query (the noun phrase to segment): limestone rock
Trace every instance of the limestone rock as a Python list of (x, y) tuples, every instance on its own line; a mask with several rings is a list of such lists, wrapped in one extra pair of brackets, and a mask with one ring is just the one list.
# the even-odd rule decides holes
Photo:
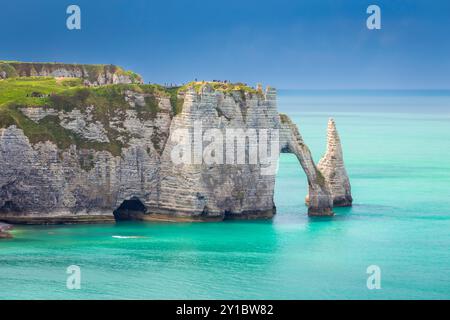
[(108, 143), (109, 140), (106, 134), (106, 131), (102, 124), (98, 121), (93, 121), (92, 114), (92, 109), (96, 106), (89, 106), (84, 113), (79, 110), (80, 109), (75, 109), (68, 113), (64, 112), (59, 112), (60, 124), (62, 127), (70, 130), (89, 140)]
[(0, 222), (0, 239), (11, 238), (12, 238), (12, 236), (9, 232), (12, 228), (12, 226), (11, 225)]
[(334, 119), (330, 119), (328, 123), (327, 144), (327, 149), (325, 154), (318, 163), (318, 167), (330, 189), (333, 197), (333, 206), (351, 206), (353, 199), (352, 199), (350, 182), (345, 168), (341, 143)]
[(281, 113), (280, 117), (283, 129), (280, 137), (281, 147), (281, 152), (290, 153), (295, 154), (301, 165), (307, 177), (309, 189), (308, 202), (308, 214), (311, 216), (331, 216), (334, 214), (332, 210), (333, 204), (331, 191), (322, 174), (316, 166), (312, 158), (311, 152), (304, 142), (300, 134), (296, 125), (292, 122), (290, 118)]
[(57, 111), (51, 108), (37, 107), (28, 107), (24, 108), (20, 108), (20, 111), (26, 116), (30, 119), (35, 122), (38, 122), (44, 118), (48, 116), (54, 116), (59, 115)]

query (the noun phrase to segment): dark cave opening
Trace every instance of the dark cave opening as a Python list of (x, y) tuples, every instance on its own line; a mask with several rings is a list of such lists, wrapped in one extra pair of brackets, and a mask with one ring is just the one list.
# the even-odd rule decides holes
[(13, 212), (18, 210), (18, 209), (14, 203), (12, 201), (8, 200), (4, 202), (3, 206), (0, 207), (0, 212)]
[(113, 212), (114, 216), (117, 221), (124, 220), (142, 220), (147, 210), (145, 206), (136, 196), (128, 200), (124, 200), (120, 206)]

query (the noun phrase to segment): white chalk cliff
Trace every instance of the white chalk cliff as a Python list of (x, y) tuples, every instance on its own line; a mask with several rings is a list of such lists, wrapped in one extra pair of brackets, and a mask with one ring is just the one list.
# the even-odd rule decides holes
[[(81, 91), (78, 105), (65, 97), (61, 106), (55, 102), (52, 106), (18, 106), (15, 110), (28, 119), (29, 124), (23, 128), (7, 119), (0, 127), (0, 221), (15, 223), (63, 223), (113, 221), (117, 219), (188, 221), (204, 221), (232, 219), (271, 218), (276, 211), (273, 199), (276, 174), (263, 174), (266, 166), (261, 163), (227, 164), (206, 163), (174, 164), (172, 152), (180, 138), (191, 140), (197, 122), (202, 122), (201, 136), (207, 129), (241, 129), (245, 132), (250, 129), (279, 130), (279, 152), (294, 153), (306, 174), (309, 187), (308, 213), (312, 216), (328, 216), (333, 214), (332, 205), (351, 205), (350, 185), (343, 162), (340, 141), (333, 121), (329, 125), (327, 153), (317, 167), (296, 126), (286, 115), (278, 115), (275, 89), (221, 90), (208, 83), (190, 86), (178, 93), (179, 109), (175, 109), (173, 98), (158, 91), (147, 91), (131, 87), (114, 91), (114, 99), (106, 113), (100, 113), (92, 93)], [(49, 136), (33, 136), (36, 126), (45, 126), (57, 133)], [(188, 129), (188, 136), (180, 136), (178, 129)], [(243, 150), (248, 151), (250, 146), (244, 140)], [(202, 147), (205, 151), (209, 142), (202, 141)], [(58, 96), (51, 100), (60, 103)]]

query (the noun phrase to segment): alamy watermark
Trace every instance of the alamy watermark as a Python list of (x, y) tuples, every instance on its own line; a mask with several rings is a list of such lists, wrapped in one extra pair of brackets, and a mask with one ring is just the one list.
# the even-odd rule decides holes
[(171, 139), (175, 144), (171, 151), (171, 160), (176, 165), (190, 165), (195, 164), (218, 165), (239, 165), (248, 164), (260, 165), (262, 175), (275, 175), (277, 168), (280, 148), (279, 135), (279, 129), (229, 128), (223, 129), (213, 128), (203, 129), (201, 121), (195, 121), (192, 129), (184, 128), (176, 129), (172, 134)]
[(77, 5), (71, 5), (67, 7), (66, 12), (66, 13), (70, 15), (71, 16), (67, 17), (66, 24), (67, 29), (72, 30), (81, 30), (81, 10), (79, 6)]
[(67, 277), (66, 284), (67, 289), (73, 290), (76, 289), (81, 289), (81, 269), (79, 266), (75, 265), (70, 265), (68, 268), (67, 266), (66, 273), (70, 275)]
[[(67, 7), (66, 12), (69, 16), (67, 17), (66, 24), (67, 29), (72, 30), (81, 30), (81, 8), (77, 5), (72, 4)], [(377, 5), (372, 4), (367, 7), (366, 13), (371, 15), (366, 19), (366, 25), (369, 30), (381, 30), (381, 8)]]
[(377, 5), (370, 5), (367, 9), (366, 13), (371, 15), (366, 19), (366, 25), (369, 30), (380, 30), (381, 28), (381, 8)]
[(366, 272), (369, 276), (366, 283), (368, 289), (371, 290), (377, 289), (377, 290), (381, 289), (381, 268), (377, 265), (371, 265), (367, 267)]

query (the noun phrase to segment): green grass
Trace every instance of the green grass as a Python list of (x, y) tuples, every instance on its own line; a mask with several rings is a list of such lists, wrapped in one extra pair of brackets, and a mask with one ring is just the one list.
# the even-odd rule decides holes
[(184, 98), (180, 96), (179, 97), (179, 93), (182, 89), (182, 87), (173, 87), (171, 88), (167, 88), (166, 91), (168, 94), (170, 98), (172, 109), (172, 114), (177, 115), (181, 113), (184, 102)]
[[(158, 97), (166, 97), (170, 99), (173, 111), (181, 109), (180, 103), (181, 99), (177, 99), (177, 90), (168, 90), (159, 85), (127, 84), (108, 85), (97, 87), (86, 87), (82, 85), (82, 80), (74, 78), (61, 79), (38, 77), (23, 77), (0, 80), (0, 128), (5, 128), (14, 125), (22, 129), (32, 143), (52, 141), (61, 149), (67, 149), (71, 144), (83, 149), (106, 150), (115, 155), (120, 155), (122, 149), (130, 138), (127, 133), (120, 132), (115, 128), (111, 127), (110, 121), (113, 117), (124, 120), (126, 110), (132, 108), (125, 100), (125, 91), (129, 90), (140, 93), (149, 94), (145, 99), (145, 105), (135, 107), (138, 117), (144, 120), (154, 119), (160, 110), (158, 103)], [(111, 143), (102, 143), (90, 141), (59, 125), (59, 119), (55, 116), (48, 116), (36, 123), (23, 114), (20, 109), (26, 107), (35, 107), (50, 108), (60, 111), (68, 112), (77, 109), (83, 112), (89, 106), (95, 106), (92, 110), (92, 121), (99, 121), (105, 129)], [(162, 138), (154, 136), (152, 140), (156, 149), (160, 148)], [(118, 137), (125, 138), (125, 143), (119, 141)]]
[(210, 81), (196, 81), (198, 82), (192, 81), (194, 82), (190, 82), (179, 88), (180, 91), (185, 91), (189, 87), (193, 87), (198, 93), (203, 86), (207, 84), (211, 86), (215, 90), (221, 91), (225, 93), (238, 92), (253, 94), (263, 94), (263, 92), (247, 85), (242, 83), (229, 83)]
[(290, 121), (289, 117), (285, 114), (283, 113), (279, 113), (279, 115), (281, 123), (285, 124), (290, 122)]
[(25, 77), (21, 78), (13, 78), (2, 80), (0, 80), (0, 107), (6, 104), (11, 103), (21, 104), (29, 106), (36, 106), (45, 105), (49, 100), (37, 97), (32, 97), (33, 93), (37, 93), (47, 95), (64, 92), (69, 88), (80, 87), (82, 86), (82, 79), (70, 78), (58, 81), (54, 78), (36, 77)]

